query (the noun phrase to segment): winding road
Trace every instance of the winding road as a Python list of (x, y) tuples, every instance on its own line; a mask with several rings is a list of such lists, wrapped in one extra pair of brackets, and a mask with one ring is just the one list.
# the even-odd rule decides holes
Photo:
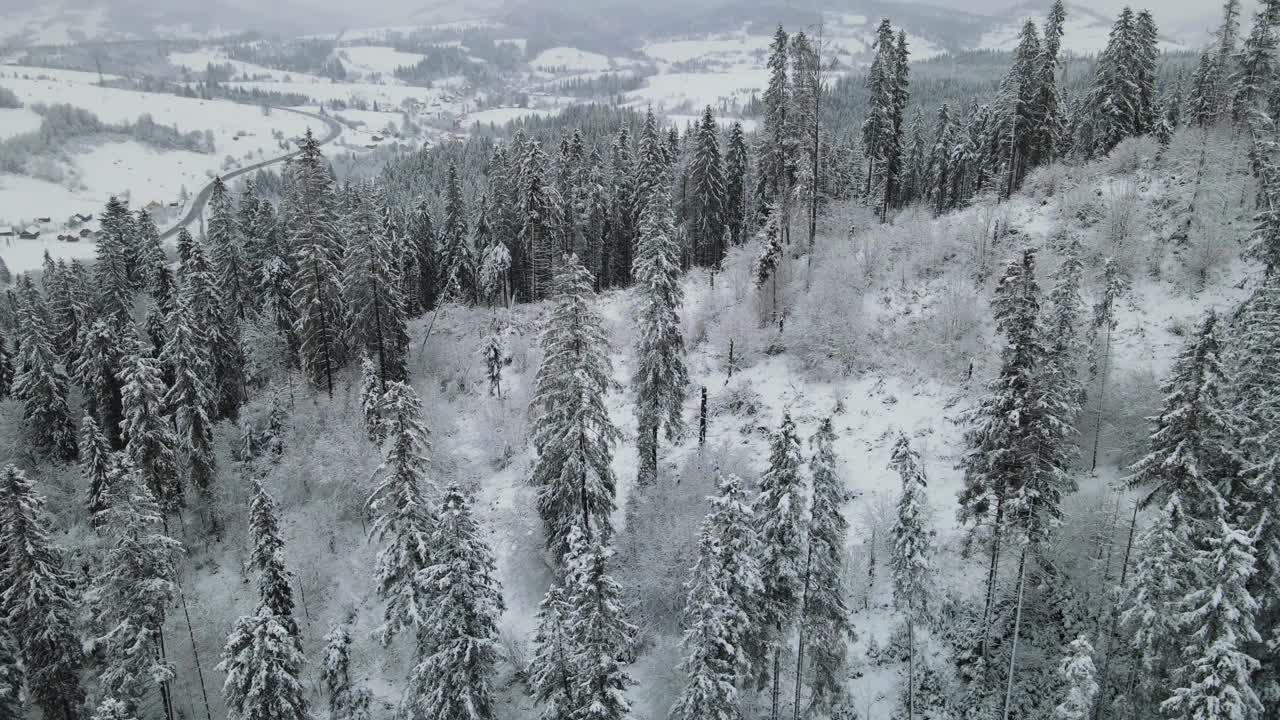
[[(186, 214), (175, 224), (160, 234), (161, 240), (166, 240), (177, 234), (179, 230), (196, 222), (202, 214), (211, 196), (214, 183), (210, 182), (199, 191)], [(318, 141), (321, 146), (339, 138), (343, 127), (332, 118), (290, 108), (272, 107), (273, 112), (281, 111), (293, 113), (315, 119), (324, 123), (328, 129), (327, 135)], [(224, 183), (242, 175), (285, 161), (299, 155), (302, 150), (296, 150), (289, 153), (234, 170), (220, 176)]]

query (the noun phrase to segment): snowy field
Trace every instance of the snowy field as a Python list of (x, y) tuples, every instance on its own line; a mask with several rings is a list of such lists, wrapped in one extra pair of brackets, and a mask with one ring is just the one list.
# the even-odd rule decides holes
[(8, 108), (0, 109), (0, 140), (17, 135), (29, 133), (38, 130), (41, 124), (41, 116), (27, 107), (21, 108)]
[(356, 83), (253, 82), (228, 82), (226, 85), (247, 90), (258, 89), (264, 91), (273, 91), (302, 94), (315, 102), (327, 103), (337, 100), (345, 102), (362, 101), (370, 104), (377, 102), (380, 106), (399, 107), (403, 101), (410, 99), (426, 102), (437, 101), (442, 94), (439, 89), (399, 85), (362, 82)]
[(297, 82), (330, 83), (331, 79), (304, 73), (289, 72), (229, 58), (225, 51), (207, 48), (195, 51), (170, 53), (168, 60), (170, 64), (197, 74), (203, 73), (209, 64), (220, 65), (229, 65), (233, 67), (236, 77), (247, 76), (251, 78), (268, 78), (275, 81), (282, 81), (286, 79)]
[(541, 52), (529, 62), (534, 69), (549, 71), (587, 72), (608, 70), (612, 68), (632, 64), (627, 59), (611, 58), (605, 55), (564, 46), (549, 48)]
[(626, 93), (628, 105), (641, 109), (651, 105), (655, 111), (686, 109), (693, 111), (708, 105), (718, 109), (722, 105), (745, 104), (753, 94), (761, 95), (768, 85), (768, 71), (764, 67), (739, 69), (725, 72), (680, 72), (666, 73), (648, 77), (642, 88)]
[(417, 65), (426, 55), (398, 51), (391, 47), (379, 46), (353, 46), (341, 48), (338, 52), (349, 74), (353, 73), (359, 76), (367, 77), (379, 75), (389, 82), (397, 82), (393, 75), (397, 67)]

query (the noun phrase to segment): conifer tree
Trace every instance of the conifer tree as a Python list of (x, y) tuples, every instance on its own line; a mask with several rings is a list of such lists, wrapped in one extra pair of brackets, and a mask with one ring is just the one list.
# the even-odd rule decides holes
[(519, 241), (521, 245), (520, 260), (516, 265), (520, 279), (521, 297), (533, 300), (542, 299), (553, 292), (553, 260), (558, 241), (557, 235), (559, 198), (554, 185), (546, 177), (549, 160), (538, 142), (531, 142), (520, 172), (522, 183), (520, 190), (519, 213), (520, 218)]
[(1041, 52), (1037, 69), (1038, 73), (1037, 88), (1039, 94), (1034, 115), (1040, 120), (1036, 135), (1032, 142), (1033, 151), (1030, 161), (1033, 166), (1056, 160), (1062, 145), (1065, 120), (1057, 78), (1059, 55), (1066, 17), (1066, 12), (1062, 0), (1054, 0), (1044, 25)]
[(727, 226), (725, 174), (719, 145), (718, 128), (710, 106), (706, 106), (698, 128), (694, 156), (689, 169), (691, 192), (689, 212), (690, 218), (690, 239), (698, 264), (707, 267), (718, 267), (726, 249), (725, 240)]
[(23, 680), (17, 652), (6, 630), (0, 630), (0, 720), (22, 720), (25, 716), (24, 710), (21, 700), (21, 693), (23, 685)]
[(643, 486), (657, 480), (659, 435), (670, 441), (679, 438), (684, 429), (682, 410), (688, 375), (684, 354), (685, 350), (679, 315), (683, 304), (683, 289), (680, 283), (680, 251), (674, 228), (670, 206), (670, 194), (665, 182), (659, 181), (648, 195), (648, 202), (642, 211), (640, 237), (636, 250), (632, 274), (637, 284), (639, 297), (638, 322), (640, 331), (636, 349), (637, 360), (633, 380), (637, 399), (638, 443), (641, 461), (638, 481)]
[(1174, 687), (1172, 696), (1160, 705), (1162, 711), (1177, 718), (1235, 718), (1256, 717), (1262, 713), (1263, 706), (1252, 684), (1252, 674), (1259, 669), (1259, 662), (1248, 653), (1246, 645), (1262, 641), (1253, 623), (1258, 604), (1246, 585), (1256, 570), (1253, 541), (1248, 530), (1237, 529), (1225, 518), (1219, 517), (1217, 524), (1205, 524), (1207, 547), (1195, 553), (1193, 560), (1199, 570), (1196, 574), (1200, 584), (1187, 587), (1190, 592), (1179, 605), (1182, 612), (1180, 620), (1186, 634), (1181, 654), (1183, 660), (1172, 672)]
[(492, 682), (498, 658), (497, 641), (497, 621), (504, 608), (493, 557), (472, 514), (469, 501), (454, 484), (446, 490), (431, 540), (434, 562), (422, 571), (422, 584), (432, 589), (423, 624), (418, 633), (417, 664), (411, 673), (405, 699), (405, 709), (414, 716), (438, 718), (442, 720), (489, 720), (494, 717)]
[(1137, 133), (1140, 107), (1138, 78), (1135, 74), (1139, 62), (1137, 37), (1133, 12), (1126, 6), (1117, 18), (1110, 33), (1107, 46), (1098, 58), (1090, 103), (1094, 115), (1092, 147), (1082, 148), (1086, 157), (1107, 154), (1123, 139)]
[(353, 218), (353, 232), (348, 244), (344, 288), (350, 313), (352, 337), (368, 357), (376, 362), (381, 386), (384, 391), (386, 382), (407, 380), (408, 333), (404, 298), (396, 269), (392, 242), (384, 233), (383, 218), (386, 211), (385, 200), (381, 191), (369, 185), (363, 185), (356, 190), (360, 199)]
[(417, 277), (416, 282), (417, 290), (416, 294), (422, 311), (434, 310), (439, 294), (439, 262), (438, 239), (428, 202), (424, 199), (418, 204), (409, 217), (406, 229), (407, 236), (405, 242), (416, 256)]
[(1280, 30), (1280, 3), (1276, 0), (1266, 0), (1255, 15), (1250, 34), (1244, 44), (1240, 59), (1240, 71), (1234, 81), (1232, 102), (1232, 116), (1237, 125), (1251, 124), (1257, 120), (1254, 114), (1261, 111), (1266, 105), (1277, 86), (1276, 73), (1280, 71), (1280, 60), (1276, 54), (1278, 41), (1277, 34)]
[(868, 162), (866, 194), (880, 210), (882, 222), (887, 219), (888, 199), (893, 192), (898, 159), (901, 149), (898, 125), (902, 122), (897, 110), (899, 73), (898, 60), (891, 22), (886, 18), (881, 21), (876, 34), (875, 49), (876, 53), (868, 73), (867, 82), (870, 95), (868, 112), (862, 127), (862, 138)]
[(375, 574), (379, 595), (387, 601), (378, 635), (384, 643), (402, 631), (417, 632), (425, 621), (432, 591), (422, 580), (424, 571), (434, 562), (432, 536), (436, 521), (428, 499), (434, 492), (434, 486), (427, 473), (428, 431), (421, 417), (421, 403), (416, 393), (406, 383), (390, 382), (382, 402), (389, 444), (384, 461), (378, 470), (379, 482), (366, 504), (373, 519), (371, 535), (385, 544), (379, 554)]
[(206, 238), (211, 247), (212, 263), (220, 306), (232, 322), (242, 322), (246, 317), (246, 306), (250, 304), (249, 292), (251, 287), (247, 280), (248, 267), (243, 246), (243, 236), (236, 214), (231, 195), (220, 177), (215, 177), (209, 202), (209, 219), (207, 226)]
[(1003, 119), (1001, 129), (1002, 161), (1006, 166), (1006, 183), (1002, 193), (1007, 198), (1020, 186), (1033, 158), (1037, 139), (1043, 135), (1042, 109), (1039, 104), (1041, 97), (1041, 68), (1043, 52), (1035, 24), (1029, 18), (1024, 24), (1014, 58), (1013, 66), (1002, 82), (1000, 89)]
[(729, 232), (731, 246), (737, 246), (746, 241), (748, 232), (747, 219), (747, 212), (749, 204), (747, 194), (747, 180), (749, 168), (749, 155), (745, 135), (740, 122), (735, 122), (730, 131), (725, 155), (724, 212), (726, 226)]
[(167, 703), (167, 686), (175, 674), (173, 664), (166, 660), (163, 651), (163, 628), (166, 612), (176, 593), (177, 558), (182, 553), (182, 545), (162, 532), (160, 510), (140, 474), (125, 458), (113, 483), (111, 504), (102, 516), (113, 542), (86, 598), (102, 634), (92, 641), (93, 645), (104, 649), (108, 664), (99, 679), (107, 694), (123, 703), (130, 713), (138, 713), (149, 690), (158, 684)]
[(451, 164), (448, 171), (445, 195), (445, 213), (440, 233), (441, 273), (441, 286), (446, 287), (455, 282), (462, 294), (460, 299), (466, 302), (474, 301), (476, 294), (475, 265), (468, 239), (468, 225), (467, 210), (456, 165)]
[(577, 682), (578, 672), (572, 629), (569, 624), (569, 608), (562, 579), (557, 577), (550, 586), (539, 606), (537, 630), (534, 639), (535, 653), (530, 666), (530, 682), (538, 701), (545, 704), (541, 717), (546, 720), (571, 717), (579, 706)]
[(114, 449), (122, 447), (121, 432), (122, 411), (121, 382), (118, 377), (121, 364), (121, 352), (124, 339), (118, 329), (99, 319), (86, 329), (78, 362), (72, 371), (75, 380), (83, 388), (88, 412), (93, 415)]
[(384, 389), (382, 379), (375, 364), (365, 355), (361, 362), (361, 383), (360, 398), (366, 435), (371, 442), (380, 445), (386, 436), (386, 427), (381, 416), (382, 402)]
[[(275, 609), (292, 610), (292, 602), (288, 595), (287, 583), (281, 588), (281, 576), (285, 574), (282, 563), (282, 548), (276, 530), (276, 521), (272, 515), (273, 504), (261, 486), (257, 485), (256, 496), (251, 509), (250, 530), (254, 544), (253, 565), (259, 571), (259, 594), (263, 601), (254, 614), (239, 617), (227, 639), (218, 669), (227, 675), (222, 690), (230, 720), (308, 720), (309, 716), (304, 685), (301, 681), (305, 661), (297, 628), (291, 614), (278, 614)], [(263, 553), (270, 553), (271, 557), (264, 559)]]
[(559, 557), (566, 553), (569, 528), (580, 525), (605, 541), (612, 535), (611, 515), (614, 508), (615, 478), (611, 469), (612, 450), (619, 437), (603, 400), (612, 383), (607, 340), (600, 315), (591, 305), (591, 276), (572, 255), (562, 263), (557, 280), (557, 300), (541, 339), (543, 362), (536, 374), (530, 410), (533, 442), (537, 455), (532, 481), (537, 490), (537, 505), (545, 529), (547, 546)]
[(784, 217), (778, 221), (784, 239), (789, 240), (789, 205), (790, 188), (788, 143), (790, 127), (787, 115), (790, 104), (789, 83), (787, 76), (789, 37), (779, 24), (771, 44), (768, 61), (769, 81), (763, 98), (765, 109), (764, 128), (764, 147), (761, 153), (760, 170), (766, 192), (761, 201), (767, 205), (776, 204)]
[[(178, 479), (176, 450), (178, 445), (171, 421), (163, 411), (165, 388), (159, 361), (135, 351), (124, 359), (119, 377), (123, 386), (122, 393), (124, 417), (122, 432), (126, 453), (131, 464), (147, 489), (151, 500), (158, 503), (162, 511), (169, 512), (182, 505), (183, 489)], [(86, 433), (90, 430), (86, 419)]]
[[(847, 646), (853, 635), (848, 607), (845, 602), (844, 557), (849, 527), (842, 510), (851, 497), (837, 471), (834, 447), (836, 433), (830, 417), (821, 422), (818, 430), (810, 440), (814, 452), (809, 464), (812, 487), (800, 629), (802, 643), (798, 658), (808, 659), (812, 674), (812, 705), (829, 709), (842, 699), (845, 689)], [(798, 677), (804, 664), (798, 664)], [(797, 682), (797, 708), (799, 695), (799, 682)]]
[(136, 260), (133, 220), (125, 203), (113, 196), (108, 202), (100, 220), (101, 231), (95, 248), (96, 260), (94, 267), (94, 304), (96, 317), (115, 327), (122, 327), (130, 320), (133, 302), (132, 298), (134, 269)]
[(330, 720), (371, 720), (370, 708), (372, 697), (367, 688), (356, 684), (351, 675), (350, 648), (352, 641), (347, 624), (334, 624), (325, 638), (325, 646), (321, 680), (324, 692), (327, 697)]
[(290, 236), (288, 244), (293, 250), (295, 271), (292, 304), (297, 314), (294, 330), (298, 341), (300, 362), (312, 385), (325, 389), (331, 398), (334, 386), (334, 373), (344, 364), (345, 356), (341, 332), (342, 322), (346, 314), (342, 297), (339, 271), (342, 249), (337, 230), (336, 203), (330, 175), (325, 167), (319, 146), (308, 130), (295, 166), (294, 192), (284, 220)]
[(1172, 370), (1162, 387), (1165, 398), (1151, 435), (1150, 452), (1132, 466), (1129, 486), (1143, 490), (1142, 504), (1162, 503), (1175, 494), (1179, 497), (1184, 511), (1197, 520), (1216, 524), (1223, 502), (1240, 493), (1239, 458), (1233, 446), (1238, 422), (1227, 402), (1226, 393), (1230, 385), (1222, 358), (1223, 343), (1216, 313), (1209, 312), (1196, 334), (1176, 359)]
[[(803, 460), (794, 424), (789, 413), (785, 413), (780, 428), (771, 441), (769, 468), (761, 478), (758, 495), (753, 506), (760, 533), (760, 562), (763, 591), (755, 620), (770, 633), (761, 650), (771, 656), (772, 672), (772, 718), (778, 718), (782, 652), (786, 634), (796, 617), (803, 590), (805, 525), (803, 516), (806, 491), (801, 469)], [(770, 658), (762, 657), (752, 658), (758, 684), (764, 684)]]
[(1098, 684), (1095, 678), (1095, 670), (1092, 658), (1093, 649), (1086, 636), (1080, 635), (1070, 643), (1067, 653), (1058, 668), (1058, 673), (1066, 690), (1063, 701), (1054, 708), (1054, 720), (1088, 720), (1093, 717), (1094, 700), (1098, 692)]
[(91, 523), (96, 526), (100, 523), (100, 513), (107, 509), (110, 499), (111, 483), (115, 470), (115, 462), (110, 445), (90, 415), (86, 415), (82, 422), (79, 462), (81, 466), (81, 473), (87, 484), (86, 507)]
[(11, 395), (14, 381), (15, 371), (12, 353), (4, 330), (0, 328), (0, 400), (6, 399)]
[[(206, 380), (210, 377), (210, 367), (205, 346), (198, 336), (194, 314), (185, 300), (179, 299), (174, 315), (172, 333), (164, 351), (163, 360), (176, 379), (164, 397), (164, 405), (169, 414), (173, 415), (177, 432), (177, 442), (184, 455), (186, 474), (192, 486), (203, 495), (208, 496), (217, 470), (213, 451), (211, 412), (212, 392)], [(181, 505), (181, 497), (166, 491), (157, 494), (162, 506), (168, 510)]]
[(15, 640), (31, 701), (40, 708), (45, 719), (76, 720), (84, 696), (79, 676), (83, 661), (79, 639), (76, 635), (77, 602), (73, 578), (63, 567), (64, 550), (51, 542), (46, 531), (51, 522), (44, 510), (44, 498), (36, 493), (33, 485), (17, 467), (8, 464), (0, 473), (0, 608), (7, 629)]
[(908, 677), (908, 718), (914, 715), (915, 691), (915, 626), (929, 617), (930, 595), (930, 579), (931, 531), (927, 528), (928, 516), (926, 490), (927, 482), (919, 457), (904, 434), (900, 434), (892, 451), (890, 466), (898, 472), (903, 484), (897, 507), (897, 513), (893, 529), (894, 544), (890, 562), (893, 576), (893, 597), (895, 606), (906, 618), (909, 650), (908, 654), (910, 666)]
[(632, 684), (621, 659), (632, 653), (638, 630), (626, 620), (620, 585), (608, 574), (608, 563), (613, 553), (598, 535), (589, 537), (575, 526), (568, 532), (569, 551), (565, 558), (566, 586), (566, 601), (574, 651), (576, 709), (572, 716), (594, 720), (623, 720), (631, 708), (624, 691)]
[(23, 418), (34, 444), (49, 456), (66, 461), (75, 460), (77, 453), (75, 426), (67, 402), (67, 381), (53, 350), (39, 297), (33, 290), (18, 304), (18, 329), (19, 351), (14, 365), (16, 369), (11, 390), (12, 396), (24, 404)]
[(107, 696), (99, 703), (92, 716), (91, 720), (136, 720), (136, 714), (130, 711), (126, 704), (109, 696)]

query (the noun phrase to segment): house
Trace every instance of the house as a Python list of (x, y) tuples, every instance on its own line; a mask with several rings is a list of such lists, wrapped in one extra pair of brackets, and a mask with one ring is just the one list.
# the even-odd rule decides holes
[(87, 222), (91, 221), (94, 217), (92, 214), (76, 213), (73, 217), (80, 222)]
[(84, 238), (88, 238), (93, 235), (93, 231), (89, 228), (82, 228), (79, 232), (79, 237)]
[(168, 207), (172, 208), (176, 208), (180, 207), (180, 203), (177, 201), (172, 201), (168, 203)]
[(32, 225), (23, 230), (19, 233), (19, 237), (23, 239), (38, 239), (40, 235), (40, 229), (38, 226)]
[(372, 138), (371, 138), (373, 142), (378, 142), (382, 141), (383, 138), (379, 135), (373, 135)]
[(48, 224), (52, 222), (52, 218), (47, 216), (36, 217), (36, 222), (42, 224)]
[(0, 226), (0, 237), (11, 237), (16, 234), (14, 228), (9, 226)]

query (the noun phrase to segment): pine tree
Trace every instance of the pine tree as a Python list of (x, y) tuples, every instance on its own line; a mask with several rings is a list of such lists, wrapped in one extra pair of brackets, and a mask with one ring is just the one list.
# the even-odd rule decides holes
[(254, 543), (252, 565), (259, 570), (259, 594), (263, 601), (254, 614), (240, 617), (227, 638), (218, 669), (227, 675), (222, 690), (230, 720), (307, 720), (309, 716), (304, 688), (301, 681), (305, 660), (296, 624), (291, 615), (292, 606), (282, 561), (283, 549), (277, 534), (272, 502), (261, 486), (257, 485), (255, 498), (251, 507), (250, 530)]
[(769, 80), (763, 99), (765, 108), (763, 149), (760, 158), (760, 171), (765, 182), (766, 195), (762, 199), (765, 204), (777, 204), (783, 216), (779, 224), (783, 237), (789, 241), (790, 182), (789, 169), (790, 158), (788, 154), (790, 126), (787, 115), (790, 104), (790, 85), (787, 77), (789, 37), (779, 24), (770, 47), (768, 62)]
[(1240, 72), (1234, 82), (1232, 102), (1232, 116), (1237, 125), (1251, 124), (1256, 121), (1254, 114), (1262, 110), (1277, 86), (1276, 74), (1280, 69), (1276, 55), (1278, 41), (1277, 34), (1280, 29), (1280, 3), (1276, 0), (1266, 0), (1255, 15), (1250, 35), (1245, 41), (1240, 60)]
[[(790, 413), (785, 413), (779, 431), (772, 437), (769, 467), (759, 482), (759, 493), (752, 507), (760, 530), (760, 562), (763, 591), (760, 604), (756, 609), (756, 621), (770, 634), (761, 649), (772, 656), (772, 717), (776, 718), (779, 712), (782, 645), (800, 607), (804, 569), (804, 499), (806, 491), (801, 469), (803, 462), (799, 441)], [(768, 657), (752, 658), (758, 682), (763, 685)]]
[(11, 395), (15, 377), (15, 371), (12, 353), (4, 330), (0, 328), (0, 400), (4, 400)]
[(845, 600), (844, 557), (849, 527), (842, 510), (851, 497), (837, 471), (834, 448), (835, 432), (831, 418), (825, 418), (812, 438), (813, 455), (809, 464), (812, 483), (812, 497), (807, 539), (807, 554), (800, 631), (803, 642), (799, 658), (808, 657), (812, 673), (812, 703), (819, 708), (829, 709), (842, 700), (845, 690), (847, 647), (853, 633)]
[(99, 704), (93, 714), (91, 720), (136, 720), (136, 714), (130, 711), (126, 704), (107, 695)]
[(1054, 720), (1088, 720), (1093, 717), (1094, 700), (1098, 692), (1098, 684), (1095, 678), (1095, 670), (1092, 658), (1093, 649), (1085, 635), (1080, 635), (1071, 642), (1066, 655), (1058, 667), (1058, 673), (1066, 690), (1064, 699), (1054, 710)]
[(185, 254), (186, 258), (182, 276), (184, 284), (182, 294), (193, 316), (193, 322), (201, 331), (210, 373), (208, 380), (211, 403), (207, 412), (212, 419), (235, 418), (245, 394), (245, 354), (238, 320), (223, 308), (222, 295), (216, 282), (216, 275), (206, 256), (203, 242), (190, 238)]
[(381, 416), (382, 402), (384, 390), (382, 379), (375, 364), (365, 355), (361, 362), (361, 383), (360, 398), (366, 435), (371, 442), (380, 445), (386, 436), (386, 426)]
[(107, 509), (110, 498), (110, 486), (115, 470), (115, 462), (110, 445), (91, 416), (87, 415), (83, 418), (79, 456), (82, 474), (87, 484), (86, 507), (92, 525), (98, 526), (100, 520), (100, 513)]
[(572, 255), (563, 263), (557, 278), (557, 300), (541, 339), (543, 362), (536, 374), (530, 410), (534, 446), (538, 456), (533, 471), (532, 483), (537, 489), (537, 506), (545, 528), (547, 546), (559, 557), (566, 553), (569, 528), (579, 524), (604, 541), (612, 535), (611, 515), (614, 509), (615, 478), (611, 469), (612, 449), (619, 437), (603, 400), (612, 383), (612, 368), (608, 353), (608, 343), (601, 317), (590, 304), (592, 292), (589, 274)]
[(608, 563), (613, 553), (598, 536), (588, 537), (576, 526), (570, 529), (568, 538), (569, 550), (565, 558), (567, 619), (571, 630), (574, 664), (577, 672), (574, 691), (577, 706), (572, 716), (584, 720), (620, 720), (628, 716), (630, 705), (624, 692), (632, 683), (620, 658), (628, 657), (633, 650), (638, 630), (627, 621), (622, 603), (622, 589), (608, 573)]
[[(173, 415), (177, 431), (177, 444), (184, 454), (186, 473), (191, 485), (204, 496), (208, 496), (216, 473), (216, 463), (213, 452), (211, 412), (212, 392), (206, 380), (211, 376), (206, 345), (197, 337), (196, 320), (191, 308), (184, 299), (179, 299), (172, 323), (172, 334), (164, 350), (163, 361), (173, 374), (175, 379), (165, 396), (163, 403), (168, 413)], [(167, 511), (182, 504), (181, 496), (167, 490), (156, 495)]]
[(737, 659), (740, 637), (736, 634), (734, 624), (737, 607), (733, 605), (723, 584), (720, 554), (724, 553), (709, 518), (704, 522), (700, 536), (698, 559), (686, 588), (688, 592), (684, 613), (685, 632), (683, 642), (687, 654), (681, 668), (686, 677), (684, 688), (672, 707), (669, 716), (673, 720), (734, 720), (740, 716), (737, 706)]
[(122, 327), (131, 320), (134, 265), (136, 260), (133, 221), (126, 204), (115, 197), (111, 197), (100, 219), (101, 232), (95, 248), (97, 260), (94, 266), (94, 303), (96, 316), (114, 327)]
[(488, 720), (494, 717), (492, 681), (498, 660), (497, 639), (497, 621), (504, 609), (500, 586), (494, 575), (496, 569), (493, 557), (472, 514), (469, 501), (454, 484), (446, 490), (431, 541), (434, 563), (422, 571), (422, 583), (432, 589), (423, 624), (418, 634), (418, 661), (411, 673), (404, 703), (406, 710), (415, 716), (438, 718), (442, 720)]
[(1024, 24), (1014, 58), (1013, 66), (1002, 82), (1000, 90), (1003, 119), (1001, 130), (1002, 160), (1006, 167), (1006, 183), (1002, 191), (1006, 199), (1020, 186), (1034, 156), (1037, 141), (1043, 134), (1043, 119), (1039, 102), (1041, 98), (1041, 66), (1043, 59), (1043, 51), (1035, 25), (1029, 18)]
[(1091, 147), (1082, 148), (1086, 157), (1108, 154), (1123, 138), (1136, 134), (1138, 126), (1137, 119), (1140, 107), (1138, 78), (1134, 75), (1139, 63), (1137, 38), (1132, 11), (1126, 6), (1121, 12), (1111, 30), (1107, 46), (1098, 58), (1090, 103), (1092, 108), (1094, 128)]
[(131, 713), (137, 713), (149, 690), (157, 684), (167, 701), (167, 686), (175, 674), (173, 664), (166, 660), (163, 651), (163, 627), (167, 608), (172, 604), (176, 591), (177, 560), (182, 551), (182, 545), (162, 532), (160, 511), (140, 473), (125, 459), (113, 485), (110, 506), (102, 516), (113, 542), (86, 598), (102, 633), (92, 644), (105, 650), (107, 665), (99, 679), (108, 695), (122, 702)]
[(23, 418), (33, 443), (51, 457), (67, 461), (74, 460), (77, 454), (75, 426), (67, 402), (67, 378), (57, 363), (38, 296), (33, 289), (18, 305), (18, 329), (19, 351), (14, 365), (16, 369), (10, 394), (24, 405)]
[(875, 55), (867, 77), (870, 104), (861, 131), (868, 162), (866, 194), (881, 211), (882, 222), (887, 218), (888, 200), (894, 189), (894, 176), (901, 148), (898, 133), (897, 98), (898, 62), (891, 23), (886, 17), (881, 22), (877, 30), (875, 45)]
[(930, 558), (932, 551), (931, 532), (928, 528), (928, 513), (926, 492), (927, 482), (919, 457), (904, 434), (900, 434), (892, 451), (890, 467), (898, 472), (903, 484), (897, 507), (897, 514), (893, 528), (893, 549), (890, 561), (893, 579), (893, 597), (895, 606), (906, 617), (909, 651), (910, 671), (908, 677), (908, 718), (914, 715), (915, 693), (915, 627), (918, 622), (925, 621), (929, 618), (931, 573)]
[(553, 292), (553, 261), (558, 239), (557, 235), (559, 198), (553, 183), (548, 182), (546, 175), (549, 160), (538, 142), (532, 142), (524, 159), (520, 175), (522, 181), (520, 190), (519, 215), (521, 219), (519, 231), (520, 254), (517, 266), (521, 298), (532, 300), (542, 299)]
[(83, 661), (79, 639), (76, 635), (77, 604), (73, 578), (63, 568), (64, 550), (50, 542), (46, 529), (52, 525), (44, 509), (44, 498), (36, 493), (33, 485), (17, 467), (8, 464), (0, 475), (0, 606), (7, 630), (15, 640), (32, 702), (41, 709), (44, 717), (62, 720), (75, 720), (84, 697), (79, 677)]
[(334, 624), (325, 638), (325, 645), (322, 673), (322, 685), (328, 700), (329, 716), (330, 720), (370, 720), (371, 693), (364, 687), (356, 684), (351, 677), (350, 647), (352, 642), (347, 624)]
[(1036, 111), (1033, 115), (1040, 120), (1036, 135), (1032, 142), (1032, 154), (1030, 161), (1033, 166), (1056, 160), (1062, 146), (1065, 121), (1057, 75), (1059, 64), (1059, 55), (1066, 17), (1066, 12), (1062, 0), (1055, 0), (1045, 21), (1038, 70)]
[(396, 270), (392, 239), (386, 236), (383, 221), (387, 210), (383, 193), (369, 184), (356, 189), (359, 198), (347, 251), (344, 289), (350, 310), (351, 336), (367, 356), (376, 362), (383, 391), (387, 382), (407, 380), (408, 333), (404, 298)]
[(385, 459), (378, 470), (379, 482), (366, 504), (369, 512), (374, 518), (370, 533), (385, 545), (379, 554), (375, 574), (379, 595), (387, 601), (378, 635), (385, 643), (401, 631), (418, 631), (425, 622), (432, 591), (422, 581), (423, 573), (433, 562), (432, 534), (436, 521), (428, 499), (435, 487), (427, 474), (428, 431), (421, 417), (421, 403), (415, 392), (405, 383), (389, 383), (383, 402), (383, 409), (389, 445)]
[[(159, 361), (135, 351), (123, 361), (119, 376), (121, 382), (124, 417), (122, 432), (127, 456), (141, 479), (153, 501), (158, 502), (162, 512), (171, 512), (182, 505), (183, 489), (178, 479), (176, 449), (178, 444), (171, 421), (163, 411), (165, 388)], [(87, 417), (85, 432), (90, 432)]]
[(657, 480), (659, 434), (671, 441), (679, 438), (684, 429), (682, 409), (688, 378), (680, 316), (683, 303), (683, 291), (680, 281), (680, 250), (673, 226), (669, 191), (664, 181), (659, 180), (648, 196), (648, 202), (642, 211), (640, 238), (636, 251), (632, 274), (637, 284), (639, 297), (638, 322), (640, 331), (635, 353), (637, 360), (633, 380), (637, 401), (638, 442), (640, 457), (639, 481), (642, 486)]
[(707, 267), (717, 268), (726, 250), (725, 237), (728, 226), (728, 218), (726, 210), (726, 180), (719, 146), (718, 127), (710, 106), (706, 106), (697, 131), (695, 153), (689, 170), (691, 190), (690, 225), (690, 239), (698, 264)]

